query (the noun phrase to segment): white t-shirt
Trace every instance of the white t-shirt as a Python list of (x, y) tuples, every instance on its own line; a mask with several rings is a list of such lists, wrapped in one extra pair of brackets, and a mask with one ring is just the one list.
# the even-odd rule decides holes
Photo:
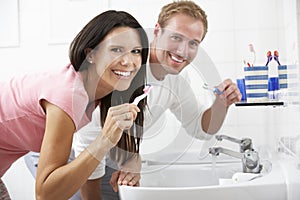
[[(211, 106), (212, 100), (204, 103), (198, 99), (202, 97), (198, 97), (192, 89), (188, 73), (185, 69), (179, 75), (167, 75), (163, 81), (159, 81), (154, 78), (149, 67), (147, 67), (147, 83), (151, 84), (153, 88), (149, 94), (147, 100), (148, 108), (145, 112), (144, 129), (145, 134), (150, 131), (151, 133), (152, 126), (159, 118), (162, 115), (169, 109), (176, 117), (188, 134), (199, 139), (210, 139), (211, 135), (205, 133), (202, 129), (200, 121), (202, 116), (202, 113)], [(91, 123), (86, 126), (74, 135), (74, 141), (73, 145), (76, 157), (98, 136), (101, 131), (100, 118), (100, 112), (98, 107), (93, 113), (92, 119)], [(89, 179), (94, 179), (103, 176), (105, 172), (105, 161), (103, 161), (97, 168)]]

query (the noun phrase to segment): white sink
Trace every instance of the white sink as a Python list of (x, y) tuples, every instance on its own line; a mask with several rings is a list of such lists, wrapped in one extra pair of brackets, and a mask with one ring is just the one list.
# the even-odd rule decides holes
[[(183, 152), (172, 153), (168, 153), (154, 156), (146, 157), (148, 156), (143, 156), (143, 160), (147, 160), (145, 161), (150, 165), (160, 165), (181, 164), (211, 164), (212, 162), (212, 155), (207, 152), (207, 154), (201, 155), (200, 156), (199, 152), (195, 152), (191, 151), (192, 152), (181, 153)], [(232, 163), (236, 162), (240, 163), (240, 160), (224, 154), (221, 154), (214, 160), (218, 163)]]
[(197, 187), (204, 186), (219, 185), (219, 179), (229, 179), (237, 172), (241, 172), (242, 167), (240, 163), (235, 163), (231, 164), (218, 164), (215, 168), (215, 170), (212, 170), (212, 164), (195, 165), (187, 164), (189, 165), (179, 164), (174, 164), (169, 166), (161, 165), (144, 165), (143, 167), (141, 179), (141, 186), (150, 187), (163, 187), (167, 188), (174, 187)]
[[(263, 172), (261, 177), (257, 177), (252, 180), (242, 181), (237, 181), (231, 177), (235, 174), (242, 174), (242, 167), (240, 162), (235, 162), (217, 163), (214, 170), (212, 170), (212, 164), (185, 164), (182, 162), (165, 165), (151, 162), (151, 163), (144, 163), (142, 169), (140, 187), (120, 186), (119, 189), (119, 193), (122, 200), (176, 200), (187, 199), (185, 200), (202, 199), (212, 199), (233, 200), (237, 199), (250, 200), (286, 200), (286, 189), (284, 176), (280, 167), (276, 162), (272, 163), (272, 167), (270, 167)], [(267, 166), (271, 162), (265, 162)]]

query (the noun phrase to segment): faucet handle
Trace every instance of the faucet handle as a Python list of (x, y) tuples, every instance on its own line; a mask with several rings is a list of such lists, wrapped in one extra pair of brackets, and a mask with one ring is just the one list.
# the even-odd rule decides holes
[(261, 169), (262, 169), (262, 165), (260, 165), (260, 161), (259, 157), (258, 152), (257, 152), (252, 149), (247, 149), (244, 154), (243, 159), (242, 157), (243, 167), (243, 171), (249, 173), (260, 173)]
[(253, 146), (252, 141), (250, 138), (243, 138), (241, 141), (240, 148), (241, 152), (245, 152), (247, 150), (253, 150)]

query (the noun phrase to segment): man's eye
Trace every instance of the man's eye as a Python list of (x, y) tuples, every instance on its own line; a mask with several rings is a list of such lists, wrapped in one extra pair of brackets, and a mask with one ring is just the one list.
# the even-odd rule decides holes
[(199, 43), (195, 41), (190, 41), (190, 45), (193, 47), (198, 47), (199, 45)]
[(135, 49), (131, 51), (133, 54), (141, 54), (141, 49)]
[(172, 35), (171, 38), (172, 40), (177, 41), (181, 41), (181, 37), (174, 35)]

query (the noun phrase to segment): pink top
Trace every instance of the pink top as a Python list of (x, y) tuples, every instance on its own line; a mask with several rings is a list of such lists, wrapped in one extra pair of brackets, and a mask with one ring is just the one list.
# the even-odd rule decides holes
[(17, 78), (13, 78), (8, 82), (0, 84), (0, 176), (1, 178), (14, 161), (28, 152), (31, 151), (39, 152), (41, 147), (45, 129), (45, 124), (46, 116), (39, 102), (44, 99), (51, 103), (56, 105), (66, 112), (72, 118), (77, 130), (89, 122), (91, 118), (86, 115), (86, 109), (89, 99), (84, 87), (82, 78), (80, 73), (76, 72), (72, 66), (70, 64), (57, 73), (44, 73), (27, 75)]

